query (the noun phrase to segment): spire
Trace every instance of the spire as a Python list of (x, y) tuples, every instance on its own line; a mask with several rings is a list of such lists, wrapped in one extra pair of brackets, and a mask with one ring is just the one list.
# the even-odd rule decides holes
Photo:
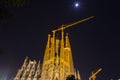
[(81, 80), (80, 74), (78, 69), (77, 71), (77, 79), (80, 80)]
[(28, 60), (28, 57), (27, 55), (24, 61), (25, 64)]
[(45, 61), (47, 61), (49, 57), (50, 47), (50, 34), (48, 34), (48, 39), (45, 51), (44, 60)]
[(65, 47), (67, 50), (67, 54), (69, 55), (69, 59), (68, 64), (69, 62), (70, 70), (71, 74), (74, 74), (74, 68), (73, 64), (72, 53), (70, 43), (68, 35), (68, 32), (66, 35), (66, 40), (65, 44), (66, 42)]
[(40, 66), (40, 61), (38, 61), (38, 64), (36, 66), (36, 70), (33, 80), (38, 80), (38, 76), (40, 79), (40, 71), (41, 73)]
[(21, 68), (22, 72), (26, 67), (28, 63), (28, 57), (26, 57), (22, 66)]
[(60, 46), (61, 44), (60, 49), (60, 56), (63, 60), (64, 58), (64, 27), (62, 25), (61, 30), (61, 42)]
[(75, 79), (77, 79), (77, 77), (76, 68), (74, 72)]
[[(45, 80), (47, 78), (50, 79), (49, 76), (52, 77), (52, 76), (50, 76), (50, 75), (53, 75), (52, 71), (53, 72), (53, 69), (54, 69), (54, 60), (55, 60), (55, 31), (52, 31), (53, 33), (52, 37), (50, 35), (48, 35), (48, 41), (47, 41), (46, 49), (45, 49), (45, 55), (44, 56), (43, 64), (42, 64), (42, 73), (41, 73), (41, 80)], [(51, 72), (48, 73), (48, 70), (50, 70)], [(50, 66), (52, 66), (51, 68)], [(49, 66), (49, 65), (51, 65)], [(49, 69), (50, 68), (50, 69)], [(48, 75), (49, 74), (49, 75)]]
[(66, 35), (66, 43), (65, 47), (68, 48), (70, 48), (69, 37), (68, 36), (68, 32)]
[(53, 29), (52, 33), (53, 32), (52, 45), (52, 57), (54, 57), (55, 51), (55, 31)]

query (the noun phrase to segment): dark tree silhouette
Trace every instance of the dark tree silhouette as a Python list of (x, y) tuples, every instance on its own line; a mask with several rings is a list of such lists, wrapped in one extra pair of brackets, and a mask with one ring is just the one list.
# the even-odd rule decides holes
[(75, 80), (75, 76), (74, 75), (70, 75), (65, 79), (68, 80)]

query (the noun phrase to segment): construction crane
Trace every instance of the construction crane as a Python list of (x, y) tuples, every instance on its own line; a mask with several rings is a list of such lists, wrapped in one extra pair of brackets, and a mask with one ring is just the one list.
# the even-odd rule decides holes
[[(53, 34), (52, 44), (53, 43), (55, 42), (55, 34), (56, 32), (61, 30), (61, 36), (62, 34), (61, 39), (61, 47), (62, 45), (61, 49), (64, 48), (64, 31), (65, 29), (78, 24), (89, 20), (93, 18), (95, 16), (90, 16), (90, 17), (77, 21), (70, 24), (60, 26), (58, 29), (52, 30)], [(55, 52), (55, 48), (54, 45), (55, 47), (54, 43), (52, 46), (53, 48), (53, 52)]]
[(90, 16), (90, 17), (77, 21), (73, 23), (67, 25), (63, 25), (58, 28), (59, 29), (52, 30), (52, 32), (54, 32), (58, 31), (63, 30), (70, 27), (78, 24), (89, 20), (93, 18), (95, 16)]
[(99, 68), (96, 72), (92, 72), (92, 74), (89, 78), (89, 80), (95, 80), (96, 76), (102, 69), (101, 67), (100, 70)]
[(65, 29), (70, 27), (81, 23), (89, 20), (93, 18), (95, 16), (91, 16), (89, 17), (88, 17), (84, 19), (77, 21), (67, 25), (63, 25), (58, 28), (59, 29), (52, 30), (53, 34), (53, 41), (54, 43), (55, 35), (56, 32), (61, 30), (62, 34), (62, 38), (63, 40), (64, 32)]

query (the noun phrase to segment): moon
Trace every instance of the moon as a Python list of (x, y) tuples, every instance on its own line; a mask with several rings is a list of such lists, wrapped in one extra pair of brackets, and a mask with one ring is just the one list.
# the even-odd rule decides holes
[(74, 6), (77, 7), (79, 6), (79, 3), (77, 1)]

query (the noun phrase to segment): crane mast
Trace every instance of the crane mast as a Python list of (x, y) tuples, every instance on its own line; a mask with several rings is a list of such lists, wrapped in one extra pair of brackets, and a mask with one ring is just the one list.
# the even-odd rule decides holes
[(100, 70), (99, 68), (96, 72), (92, 72), (92, 74), (89, 78), (89, 80), (95, 80), (96, 76), (102, 69), (101, 67)]

